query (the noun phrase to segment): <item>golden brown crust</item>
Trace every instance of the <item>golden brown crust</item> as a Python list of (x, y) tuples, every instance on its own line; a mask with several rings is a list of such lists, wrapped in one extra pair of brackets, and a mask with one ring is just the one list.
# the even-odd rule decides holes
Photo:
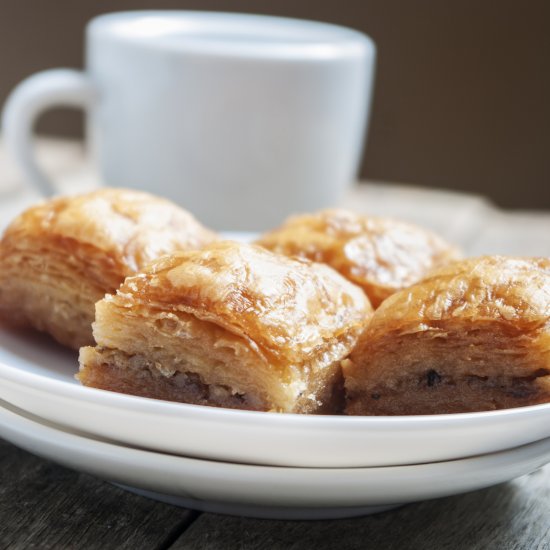
[(226, 241), (213, 244), (200, 251), (181, 252), (160, 258), (144, 272), (126, 280), (115, 297), (107, 297), (124, 307), (142, 303), (155, 308), (173, 308), (190, 314), (199, 319), (215, 323), (232, 333), (251, 341), (272, 361), (288, 364), (306, 362), (312, 353), (321, 352), (336, 338), (353, 326), (363, 326), (366, 311), (370, 310), (370, 305), (359, 288), (349, 283), (333, 270), (324, 265), (285, 257), (267, 252), (259, 247)]
[(91, 322), (93, 318), (93, 304), (107, 292), (113, 292), (125, 278), (159, 255), (179, 249), (199, 247), (215, 239), (215, 235), (203, 227), (186, 211), (169, 202), (146, 193), (121, 189), (103, 189), (84, 195), (52, 199), (29, 209), (16, 218), (6, 230), (0, 244), (0, 314), (6, 319), (47, 331), (62, 343), (75, 347), (91, 342)]
[(414, 414), (476, 411), (519, 406), (550, 401), (550, 258), (510, 258), (496, 255), (460, 261), (436, 270), (421, 282), (388, 298), (376, 312), (344, 369), (349, 397), (348, 414)]
[[(128, 278), (115, 294), (97, 303), (94, 335), (98, 345), (96, 351), (103, 357), (118, 352), (116, 360), (104, 359), (117, 367), (126, 362), (120, 356), (139, 357), (142, 364), (166, 373), (168, 379), (176, 373), (197, 374), (204, 384), (225, 387), (256, 402), (261, 410), (313, 412), (323, 405), (319, 397), (340, 380), (339, 363), (351, 350), (373, 311), (363, 292), (327, 266), (277, 255), (256, 246), (220, 241), (197, 251), (179, 252), (153, 262), (140, 274)], [(101, 364), (101, 360), (86, 351), (79, 378), (85, 383), (91, 379), (90, 368), (91, 363)], [(133, 330), (140, 331), (139, 339), (135, 337)]]
[(328, 264), (354, 283), (362, 287), (375, 307), (391, 294), (418, 281), (431, 269), (457, 258), (458, 254), (456, 249), (434, 234), (417, 226), (387, 218), (365, 217), (343, 209), (328, 209), (316, 213), (291, 217), (280, 228), (262, 236), (256, 243), (270, 250), (290, 256), (297, 256)]

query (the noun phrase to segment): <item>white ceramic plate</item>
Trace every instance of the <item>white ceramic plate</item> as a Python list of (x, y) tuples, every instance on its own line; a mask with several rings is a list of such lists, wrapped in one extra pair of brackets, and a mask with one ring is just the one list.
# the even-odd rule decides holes
[(312, 467), (355, 467), (401, 465), (447, 460), (498, 451), (550, 437), (550, 404), (492, 412), (449, 415), (407, 417), (361, 417), (311, 416), (240, 411), (173, 403), (130, 396), (82, 387), (73, 378), (78, 369), (77, 354), (54, 344), (45, 336), (29, 332), (19, 332), (0, 326), (0, 398), (44, 419), (97, 436), (135, 446), (182, 455), (252, 464)]
[(298, 518), (344, 517), (369, 513), (400, 504), (456, 494), (494, 485), (533, 471), (550, 461), (550, 438), (511, 450), (460, 460), (420, 465), (391, 467), (330, 469), (310, 468), (289, 468), (236, 464), (195, 459), (146, 451), (95, 440), (45, 423), (0, 401), (0, 436), (36, 454), (81, 471), (87, 472), (170, 502), (202, 510), (259, 517)]

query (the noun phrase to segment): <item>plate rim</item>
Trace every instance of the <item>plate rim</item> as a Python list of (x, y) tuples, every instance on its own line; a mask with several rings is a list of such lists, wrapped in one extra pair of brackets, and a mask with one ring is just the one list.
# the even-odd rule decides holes
[(133, 448), (106, 441), (92, 439), (44, 423), (0, 406), (0, 434), (13, 444), (49, 460), (96, 477), (175, 497), (190, 496), (198, 503), (219, 502), (223, 508), (222, 512), (240, 515), (251, 515), (245, 509), (252, 507), (279, 517), (280, 512), (269, 512), (269, 508), (284, 508), (298, 512), (305, 509), (325, 510), (330, 515), (330, 509), (347, 509), (346, 513), (360, 508), (416, 502), (471, 492), (506, 482), (539, 469), (550, 462), (550, 438), (517, 447), (483, 455), (434, 463), (379, 467), (347, 468), (310, 468), (252, 465), (186, 457)]
[[(2, 417), (7, 410), (8, 415), (17, 416), (20, 421), (44, 432), (60, 433), (62, 437), (75, 441), (85, 441), (87, 445), (105, 450), (120, 450), (129, 455), (154, 457), (164, 457), (160, 460), (166, 460), (191, 464), (206, 464), (213, 468), (223, 466), (230, 470), (247, 470), (259, 472), (290, 471), (303, 473), (306, 471), (311, 473), (331, 475), (335, 473), (343, 473), (350, 474), (365, 471), (396, 473), (406, 471), (422, 471), (454, 464), (466, 465), (504, 456), (521, 454), (529, 450), (548, 447), (548, 452), (550, 456), (550, 437), (545, 438), (525, 444), (497, 451), (466, 457), (461, 457), (450, 460), (443, 460), (426, 463), (383, 466), (344, 467), (334, 467), (328, 468), (296, 466), (282, 466), (240, 463), (197, 457), (193, 457), (134, 447), (117, 442), (106, 440), (100, 437), (89, 437), (84, 433), (47, 421), (0, 398), (0, 431), (4, 425)], [(28, 433), (10, 425), (8, 428), (19, 433)], [(45, 434), (42, 439), (47, 439)]]

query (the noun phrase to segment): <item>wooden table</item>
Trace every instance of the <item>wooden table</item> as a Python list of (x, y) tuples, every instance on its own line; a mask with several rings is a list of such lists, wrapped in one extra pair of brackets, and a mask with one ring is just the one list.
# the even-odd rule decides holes
[[(550, 465), (532, 474), (503, 485), (459, 496), (409, 505), (394, 511), (359, 519), (303, 522), (259, 520), (194, 512), (163, 504), (128, 493), (105, 482), (61, 467), (33, 456), (0, 439), (0, 548), (105, 549), (269, 549), (352, 549), (512, 549), (541, 550), (550, 548)], [(430, 227), (462, 246), (468, 254), (499, 253), (530, 255), (550, 255), (550, 212), (506, 212), (498, 210), (482, 197), (401, 185), (371, 183), (359, 186), (343, 203), (362, 212), (396, 216)], [(85, 164), (82, 147), (77, 143), (42, 139), (37, 145), (44, 167), (57, 179), (62, 190), (92, 189), (97, 183), (93, 173)], [(37, 199), (37, 194), (21, 184), (19, 175), (0, 145), (0, 227), (19, 211)]]

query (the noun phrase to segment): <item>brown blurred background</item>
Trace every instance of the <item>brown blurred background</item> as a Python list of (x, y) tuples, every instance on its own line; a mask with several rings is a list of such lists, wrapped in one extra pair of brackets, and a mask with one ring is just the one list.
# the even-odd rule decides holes
[[(550, 3), (546, 0), (502, 0), (498, 2), (483, 0), (377, 0), (325, 2), (308, 2), (304, 0), (196, 0), (158, 0), (154, 2), (141, 0), (0, 0), (0, 104), (16, 83), (33, 72), (59, 66), (81, 67), (83, 55), (83, 30), (87, 21), (96, 14), (131, 9), (190, 9), (252, 12), (315, 19), (350, 26), (370, 34), (378, 46), (378, 69), (370, 131), (361, 172), (363, 178), (447, 188), (487, 194), (498, 204), (508, 207), (550, 208)], [(79, 112), (50, 112), (39, 122), (39, 132), (65, 136), (82, 135), (82, 116)]]

